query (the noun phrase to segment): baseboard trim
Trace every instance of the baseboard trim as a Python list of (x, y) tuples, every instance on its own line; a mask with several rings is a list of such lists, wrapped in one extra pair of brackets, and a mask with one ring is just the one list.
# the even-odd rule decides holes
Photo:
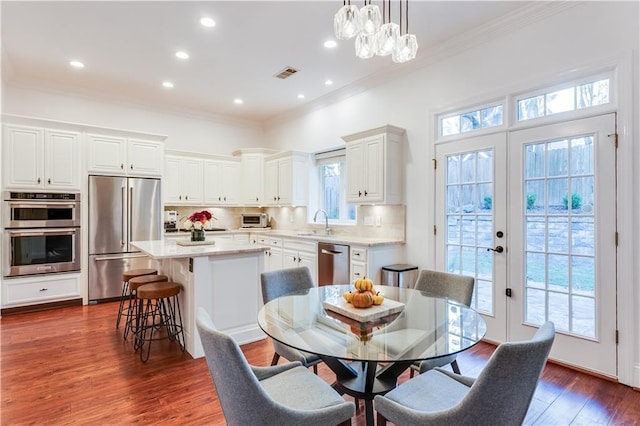
[(73, 306), (82, 306), (82, 298), (76, 298), (78, 299), (73, 299), (61, 301), (51, 302), (39, 304), (23, 306), (4, 308), (0, 310), (0, 315), (4, 316), (11, 315), (34, 312)]

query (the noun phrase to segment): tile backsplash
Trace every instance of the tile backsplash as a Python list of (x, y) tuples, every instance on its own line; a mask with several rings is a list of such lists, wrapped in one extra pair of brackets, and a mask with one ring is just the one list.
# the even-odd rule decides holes
[[(241, 225), (240, 215), (244, 213), (268, 213), (270, 217), (270, 224), (273, 229), (278, 229), (296, 231), (316, 231), (321, 234), (324, 230), (324, 217), (316, 223), (312, 222), (313, 212), (308, 213), (306, 207), (245, 207), (199, 207), (177, 206), (165, 206), (165, 210), (178, 210), (178, 227), (182, 229), (181, 223), (187, 220), (188, 216), (197, 211), (207, 210), (211, 212), (215, 218), (209, 226), (213, 227), (231, 229), (239, 229)], [(404, 205), (383, 205), (369, 206), (363, 205), (357, 207), (357, 221), (355, 225), (336, 225), (329, 223), (332, 233), (340, 235), (368, 236), (374, 238), (387, 238), (405, 240), (405, 218), (406, 210)]]

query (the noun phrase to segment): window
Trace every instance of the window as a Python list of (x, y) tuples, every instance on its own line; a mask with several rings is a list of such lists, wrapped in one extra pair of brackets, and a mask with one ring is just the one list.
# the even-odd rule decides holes
[(503, 104), (498, 104), (485, 107), (462, 113), (444, 115), (439, 118), (440, 136), (449, 136), (491, 127), (499, 126), (503, 124)]
[(610, 103), (610, 79), (607, 77), (589, 81), (581, 84), (574, 84), (569, 87), (563, 88), (558, 90), (548, 91), (531, 96), (529, 95), (517, 100), (517, 113), (518, 121), (522, 121), (569, 111), (572, 111)]
[(356, 219), (356, 210), (355, 205), (346, 203), (347, 181), (347, 171), (346, 158), (344, 149), (321, 153), (316, 154), (316, 159), (318, 183), (318, 197), (317, 208), (325, 210), (329, 221), (345, 223), (354, 223)]

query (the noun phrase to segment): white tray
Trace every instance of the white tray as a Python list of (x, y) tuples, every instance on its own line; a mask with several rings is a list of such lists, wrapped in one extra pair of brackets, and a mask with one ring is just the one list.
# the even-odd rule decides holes
[(176, 241), (176, 244), (182, 246), (193, 246), (210, 245), (214, 245), (216, 241)]
[(404, 309), (404, 303), (388, 299), (386, 299), (379, 305), (373, 305), (368, 308), (357, 308), (343, 299), (341, 299), (335, 302), (333, 301), (324, 301), (323, 306), (325, 309), (330, 310), (344, 316), (360, 322), (366, 322), (371, 321), (393, 314), (400, 312)]

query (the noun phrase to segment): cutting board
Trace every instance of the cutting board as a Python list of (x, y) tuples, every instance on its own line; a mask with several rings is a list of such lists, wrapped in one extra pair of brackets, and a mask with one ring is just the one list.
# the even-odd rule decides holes
[(339, 300), (323, 301), (323, 307), (327, 310), (332, 311), (349, 318), (361, 322), (368, 322), (400, 312), (404, 309), (404, 303), (388, 299), (385, 299), (381, 305), (374, 305), (368, 308), (357, 308), (343, 299)]
[(182, 246), (196, 246), (211, 245), (215, 245), (215, 241), (177, 241), (176, 244)]

